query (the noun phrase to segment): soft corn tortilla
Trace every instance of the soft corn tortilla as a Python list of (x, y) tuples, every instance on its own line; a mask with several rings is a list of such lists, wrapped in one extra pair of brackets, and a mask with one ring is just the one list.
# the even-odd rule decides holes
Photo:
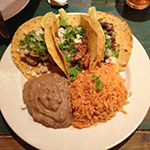
[[(90, 55), (90, 57), (89, 70), (95, 69), (94, 68), (99, 60), (99, 62), (102, 61), (104, 58), (104, 53), (105, 39), (103, 31), (101, 27), (95, 19), (91, 18), (89, 15), (85, 14), (84, 15), (78, 14), (67, 14), (69, 23), (70, 24), (73, 26), (76, 26), (81, 25), (84, 27), (86, 36), (88, 37), (88, 52)], [(45, 33), (45, 39), (48, 49), (50, 49), (51, 39), (50, 41), (51, 34), (51, 30), (52, 32), (52, 36), (54, 41), (55, 39), (55, 44), (57, 48), (57, 53), (58, 53), (62, 56), (63, 62), (65, 66), (65, 73), (69, 79), (69, 75), (66, 63), (66, 61), (65, 57), (62, 52), (59, 48), (57, 44), (55, 32), (56, 34), (58, 31), (59, 26), (59, 22), (60, 18), (55, 15), (56, 16), (52, 18), (48, 18), (47, 22), (46, 20)], [(92, 28), (90, 25), (94, 23), (96, 28)], [(59, 65), (59, 64), (57, 61), (56, 63)], [(101, 42), (101, 44), (98, 43)], [(100, 33), (102, 34), (97, 34)], [(50, 50), (49, 51), (51, 54)]]
[(97, 11), (97, 19), (102, 18), (102, 22), (105, 22), (112, 23), (114, 27), (114, 30), (116, 34), (116, 43), (120, 45), (119, 50), (120, 48), (119, 54), (119, 58), (118, 56), (117, 61), (115, 65), (116, 65), (116, 71), (120, 71), (124, 70), (125, 66), (127, 65), (130, 58), (131, 53), (132, 51), (133, 43), (132, 34), (130, 28), (126, 22), (122, 19), (121, 18), (109, 13), (101, 12)]
[(54, 39), (53, 38), (52, 31), (52, 27), (57, 25), (57, 23), (56, 23), (58, 19), (57, 19), (55, 14), (52, 13), (48, 18), (45, 24), (44, 34), (45, 40), (47, 47), (48, 50), (55, 62), (65, 74), (67, 77), (68, 79), (69, 77), (66, 66), (64, 60), (62, 53), (59, 53), (57, 49), (57, 46)]
[(99, 24), (95, 18), (88, 15), (82, 15), (83, 19), (82, 20), (82, 26), (83, 24), (86, 29), (87, 29), (86, 34), (87, 36), (88, 34), (89, 40), (88, 39), (89, 48), (90, 58), (89, 71), (90, 71), (96, 67), (97, 63), (103, 61), (104, 59), (105, 42), (105, 36), (102, 28)]
[[(38, 16), (38, 17), (33, 18), (23, 24), (18, 28), (13, 37), (11, 44), (11, 50), (12, 60), (13, 60), (15, 64), (18, 68), (23, 74), (27, 79), (32, 79), (36, 77), (37, 76), (32, 76), (29, 72), (31, 71), (31, 67), (32, 67), (32, 71), (33, 70), (36, 72), (39, 68), (41, 66), (36, 65), (38, 66), (31, 66), (25, 62), (20, 59), (20, 55), (18, 51), (19, 47), (19, 41), (25, 37), (25, 32), (27, 33), (33, 30), (38, 31), (41, 29), (41, 21), (43, 17), (42, 16)], [(54, 58), (56, 59), (54, 60), (59, 62), (59, 66), (63, 71), (64, 65), (62, 63), (62, 61), (60, 61), (60, 57), (56, 54), (55, 53), (51, 53), (53, 58)], [(57, 72), (61, 73), (59, 69), (56, 65), (52, 65), (51, 68), (52, 72)], [(42, 73), (40, 74), (39, 75), (39, 76), (43, 74)], [(50, 42), (53, 43), (53, 41)], [(54, 46), (53, 48), (55, 48)], [(54, 56), (55, 54), (55, 58)]]

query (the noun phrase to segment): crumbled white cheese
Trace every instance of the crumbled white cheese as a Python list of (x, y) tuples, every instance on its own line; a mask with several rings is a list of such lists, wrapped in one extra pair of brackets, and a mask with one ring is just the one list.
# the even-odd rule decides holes
[(77, 27), (77, 30), (80, 31), (83, 29), (81, 27)]
[(36, 34), (39, 35), (44, 33), (42, 29), (38, 30), (40, 31), (36, 31)]
[(78, 43), (82, 44), (82, 40), (80, 39), (74, 39), (74, 43), (78, 44)]
[(42, 66), (41, 71), (42, 72), (47, 72), (48, 71), (48, 67), (46, 66)]
[(39, 77), (39, 75), (36, 75), (36, 77)]
[(36, 74), (40, 74), (41, 73), (41, 69), (39, 67), (36, 72), (38, 73)]
[(115, 64), (116, 62), (116, 57), (112, 56), (108, 58), (104, 61), (107, 63)]
[(41, 66), (41, 63), (38, 63), (38, 66)]
[(30, 52), (26, 49), (23, 51), (25, 55), (28, 55), (29, 53)]
[(112, 52), (111, 49), (105, 49), (105, 57), (111, 57), (112, 56)]
[(58, 35), (59, 43), (64, 43), (65, 41), (64, 36), (63, 36), (66, 31), (64, 28), (60, 27), (58, 30)]
[(76, 37), (78, 39), (82, 39), (80, 38), (84, 37), (79, 34), (77, 34)]
[(32, 70), (32, 68), (33, 67), (29, 66), (29, 70)]
[(26, 30), (24, 30), (24, 34), (27, 35), (28, 33), (28, 31)]
[(32, 77), (37, 76), (37, 73), (33, 70), (31, 70), (31, 76), (34, 76)]
[(60, 27), (58, 30), (58, 37), (62, 37), (63, 35), (66, 31), (64, 28)]
[(27, 75), (31, 74), (31, 71), (27, 71), (26, 74), (29, 74)]
[(109, 39), (111, 39), (111, 36), (106, 34), (106, 38)]
[(74, 43), (78, 43), (82, 44), (82, 39), (81, 41), (82, 36), (78, 34), (77, 33), (75, 40), (74, 38)]
[(60, 38), (59, 42), (62, 43), (66, 42), (65, 41), (65, 39), (64, 38)]
[(38, 75), (40, 73), (48, 72), (48, 67), (46, 66), (41, 65), (39, 69), (37, 71)]
[(47, 74), (50, 74), (51, 72), (52, 71), (47, 71)]

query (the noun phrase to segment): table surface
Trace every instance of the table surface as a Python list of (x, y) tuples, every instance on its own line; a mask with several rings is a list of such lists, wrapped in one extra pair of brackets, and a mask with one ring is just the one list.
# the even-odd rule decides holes
[[(65, 8), (67, 12), (88, 12), (88, 8), (92, 6), (96, 6), (96, 9), (99, 11), (109, 12), (118, 16), (119, 16), (125, 20), (129, 25), (132, 31), (132, 32), (140, 42), (142, 44), (146, 51), (148, 56), (150, 57), (150, 7), (144, 10), (140, 11), (132, 9), (128, 6), (125, 4), (124, 0), (72, 0), (68, 0), (68, 5), (63, 8)], [(1, 58), (7, 47), (10, 43), (13, 35), (17, 28), (24, 22), (35, 16), (44, 15), (46, 12), (51, 11), (58, 13), (58, 7), (55, 7), (48, 4), (46, 0), (30, 0), (29, 4), (19, 13), (17, 15), (6, 21), (6, 24), (11, 35), (11, 39), (5, 39), (0, 36), (0, 58)], [(119, 150), (117, 149), (126, 150), (149, 150), (150, 148), (150, 109), (143, 121), (134, 133), (127, 139), (118, 145), (111, 149), (114, 150)], [(5, 121), (1, 113), (0, 114), (0, 149), (3, 150), (19, 150), (24, 149), (35, 150), (35, 148), (34, 148), (18, 137), (10, 128)]]

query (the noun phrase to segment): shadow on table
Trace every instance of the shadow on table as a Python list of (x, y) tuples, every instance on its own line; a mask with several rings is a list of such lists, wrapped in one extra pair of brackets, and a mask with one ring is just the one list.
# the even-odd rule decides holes
[(30, 0), (30, 1), (26, 7), (20, 12), (18, 14), (11, 18), (6, 21), (5, 22), (6, 25), (8, 29), (10, 34), (10, 38), (8, 39), (4, 39), (4, 38), (0, 36), (0, 45), (3, 45), (4, 44), (8, 46), (8, 44), (9, 44), (14, 33), (21, 24), (33, 17), (34, 14), (40, 2), (40, 0)]
[(142, 22), (146, 21), (150, 19), (150, 7), (147, 8), (143, 10), (138, 10), (130, 8), (125, 2), (125, 0), (115, 0), (116, 2), (116, 9), (121, 16), (126, 19), (129, 20), (137, 22)]

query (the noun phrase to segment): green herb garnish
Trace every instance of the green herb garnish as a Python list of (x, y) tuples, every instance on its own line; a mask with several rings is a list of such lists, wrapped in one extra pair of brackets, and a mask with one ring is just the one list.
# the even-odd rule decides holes
[(94, 74), (92, 77), (92, 80), (98, 80), (100, 78)]
[[(112, 49), (112, 42), (111, 38), (107, 37), (113, 34), (113, 31), (112, 30), (108, 32), (105, 30), (104, 29), (105, 37), (105, 49), (110, 49), (112, 53), (113, 56), (117, 58), (119, 57), (119, 52)], [(118, 44), (117, 46), (119, 49), (120, 45), (120, 44)]]
[(113, 33), (113, 31), (111, 29), (110, 31), (106, 33), (109, 35), (112, 35)]
[(104, 18), (99, 18), (98, 21), (100, 24)]
[(112, 42), (111, 39), (107, 38), (105, 40), (105, 48), (107, 49), (111, 49)]
[(71, 57), (66, 57), (66, 59), (68, 62), (72, 62), (73, 60), (73, 58)]
[(117, 44), (118, 49), (120, 46), (120, 44)]
[(70, 80), (71, 81), (77, 80), (76, 79), (77, 74), (81, 72), (82, 70), (80, 64), (76, 64), (76, 65), (68, 69)]
[(99, 77), (94, 74), (92, 77), (92, 80), (96, 80), (96, 88), (100, 89), (101, 91), (103, 88), (103, 83), (100, 83), (100, 77)]
[(39, 54), (40, 56), (45, 57), (48, 53), (45, 42), (44, 37), (44, 33), (42, 33), (36, 34), (35, 30), (30, 31), (27, 35), (26, 35), (24, 39), (19, 41), (19, 47), (21, 50), (25, 50), (25, 49), (29, 51), (32, 51), (33, 49), (34, 52)]
[[(75, 55), (77, 52), (75, 48), (74, 47), (74, 39), (75, 39), (77, 35), (83, 36), (85, 32), (84, 28), (80, 25), (76, 27), (72, 27), (71, 25), (67, 25), (65, 28), (66, 32), (63, 34), (63, 38), (65, 39), (63, 43), (58, 43), (58, 45), (61, 51), (62, 51), (66, 58), (68, 58), (68, 55), (75, 56)], [(70, 59), (68, 59), (66, 60), (70, 62)]]
[(118, 58), (119, 56), (119, 52), (117, 51), (111, 50), (112, 53), (114, 57)]

